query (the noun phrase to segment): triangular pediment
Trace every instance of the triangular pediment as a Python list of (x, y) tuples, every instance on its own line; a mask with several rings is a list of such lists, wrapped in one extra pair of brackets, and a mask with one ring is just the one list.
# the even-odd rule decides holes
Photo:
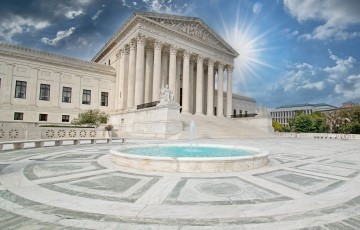
[(138, 16), (140, 16), (159, 24), (166, 28), (174, 30), (182, 34), (205, 43), (211, 46), (232, 54), (235, 56), (238, 56), (238, 53), (228, 44), (214, 31), (208, 26), (200, 19), (198, 18), (182, 16), (164, 14), (154, 13), (143, 12), (139, 13), (134, 13)]

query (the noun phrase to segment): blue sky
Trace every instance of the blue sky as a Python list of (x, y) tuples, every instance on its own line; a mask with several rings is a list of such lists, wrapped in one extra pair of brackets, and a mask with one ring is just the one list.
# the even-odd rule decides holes
[(244, 0), (61, 0), (2, 0), (0, 10), (0, 40), (23, 46), (87, 60), (90, 60), (131, 15), (135, 11), (149, 11), (198, 17), (211, 27), (241, 54), (235, 61), (233, 92), (255, 98), (261, 104), (271, 107), (297, 103), (327, 103), (338, 106), (347, 101), (360, 102), (360, 0), (273, 0), (260, 1)]

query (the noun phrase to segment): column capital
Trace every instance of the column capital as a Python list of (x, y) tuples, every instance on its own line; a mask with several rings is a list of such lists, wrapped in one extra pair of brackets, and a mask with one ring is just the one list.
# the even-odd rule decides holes
[(130, 49), (129, 50), (129, 45), (125, 45), (123, 51), (124, 51), (124, 55), (129, 55)]
[(160, 49), (160, 51), (164, 43), (161, 41), (156, 40), (155, 42), (154, 40), (154, 49)]
[(197, 63), (203, 63), (204, 57), (200, 55), (198, 55), (196, 59)]
[(136, 44), (137, 44), (135, 40), (132, 40), (129, 45), (130, 49), (131, 50), (137, 49), (136, 48)]
[(170, 48), (170, 55), (176, 55), (178, 49), (179, 48), (173, 45), (171, 45)]
[(121, 59), (124, 55), (124, 48), (120, 49), (119, 50), (116, 54), (116, 58), (119, 59)]
[(138, 34), (136, 37), (137, 44), (141, 44), (144, 45), (145, 43), (145, 36), (141, 34)]
[(232, 73), (234, 69), (234, 66), (228, 65), (227, 67), (226, 65), (226, 69), (228, 73)]
[(218, 63), (218, 69), (224, 70), (224, 64), (222, 63)]
[(208, 65), (209, 67), (213, 67), (214, 65), (214, 61), (212, 59), (208, 59)]
[(185, 58), (188, 59), (190, 58), (191, 53), (192, 52), (188, 50), (184, 50), (183, 55), (184, 60)]

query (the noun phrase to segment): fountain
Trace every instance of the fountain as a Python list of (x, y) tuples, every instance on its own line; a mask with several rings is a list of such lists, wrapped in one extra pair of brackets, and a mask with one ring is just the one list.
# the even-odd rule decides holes
[(198, 143), (194, 143), (196, 129), (195, 122), (192, 120), (189, 127), (189, 140), (190, 144), (183, 143), (171, 144), (151, 144), (140, 146), (127, 146), (115, 148), (110, 150), (112, 154), (111, 158), (114, 163), (122, 166), (144, 170), (171, 172), (232, 172), (253, 169), (265, 166), (268, 162), (268, 152), (256, 148), (233, 145), (202, 144)]

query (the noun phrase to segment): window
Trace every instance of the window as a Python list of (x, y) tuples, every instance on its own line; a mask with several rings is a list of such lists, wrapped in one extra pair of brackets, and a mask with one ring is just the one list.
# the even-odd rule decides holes
[(90, 105), (91, 101), (91, 90), (89, 90), (83, 89), (82, 104), (85, 104)]
[(15, 98), (21, 98), (25, 99), (26, 97), (26, 92), (27, 82), (25, 81), (16, 81), (15, 94)]
[(70, 87), (63, 87), (62, 98), (62, 102), (69, 103), (71, 103), (71, 98), (72, 88)]
[(108, 92), (101, 92), (101, 106), (108, 106)]
[(110, 65), (110, 58), (108, 61), (108, 65)]
[(69, 122), (70, 118), (70, 116), (68, 115), (62, 115), (62, 122)]
[(50, 99), (50, 85), (46, 84), (40, 84), (40, 93), (39, 100), (44, 100), (49, 101)]
[(39, 114), (39, 121), (47, 121), (48, 115), (49, 114)]
[(23, 120), (23, 113), (19, 112), (15, 112), (14, 115), (14, 120)]

